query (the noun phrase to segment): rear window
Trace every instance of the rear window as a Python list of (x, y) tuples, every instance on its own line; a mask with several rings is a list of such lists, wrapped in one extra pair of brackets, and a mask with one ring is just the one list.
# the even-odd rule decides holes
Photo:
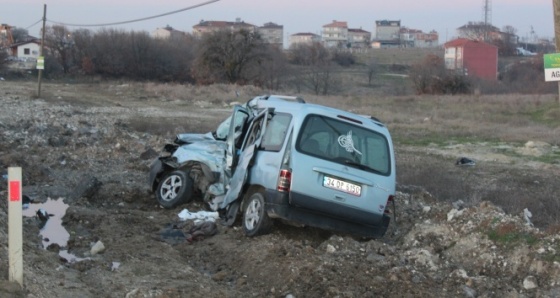
[(389, 147), (387, 139), (384, 135), (361, 126), (335, 119), (318, 115), (310, 115), (306, 117), (296, 142), (296, 150), (305, 154), (368, 171), (387, 176), (390, 174), (391, 168)]

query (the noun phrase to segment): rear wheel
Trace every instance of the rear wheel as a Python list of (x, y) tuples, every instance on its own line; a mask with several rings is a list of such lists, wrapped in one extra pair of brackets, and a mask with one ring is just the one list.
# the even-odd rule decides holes
[(156, 191), (156, 196), (159, 204), (165, 208), (173, 208), (181, 204), (189, 202), (193, 199), (193, 180), (189, 176), (188, 172), (176, 170), (164, 175), (158, 185)]
[(269, 217), (266, 211), (264, 197), (262, 193), (256, 192), (250, 196), (244, 210), (243, 217), (243, 228), (246, 235), (250, 237), (269, 233), (272, 228), (272, 221)]

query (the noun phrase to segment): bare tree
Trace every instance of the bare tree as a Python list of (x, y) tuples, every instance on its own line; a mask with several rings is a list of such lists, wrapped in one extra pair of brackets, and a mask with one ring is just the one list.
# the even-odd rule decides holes
[(129, 32), (121, 30), (109, 29), (103, 29), (94, 33), (81, 29), (72, 33), (73, 46), (72, 48), (73, 60), (82, 73), (90, 75), (95, 74), (118, 78), (123, 77), (140, 80), (172, 81), (183, 82), (193, 82), (191, 75), (191, 68), (194, 57), (195, 40), (189, 35), (183, 35), (168, 39), (152, 39), (148, 33), (143, 31), (137, 32), (133, 31)]
[(470, 39), (475, 40), (479, 40), (484, 41), (489, 34), (495, 32), (499, 32), (499, 29), (489, 24), (485, 24), (484, 22), (469, 22), (469, 23), (461, 27), (457, 30), (460, 36), (461, 37)]
[(27, 41), (30, 39), (29, 35), (28, 30), (21, 28), (15, 27), (11, 29), (11, 33), (13, 38), (14, 43), (22, 42)]
[(73, 65), (72, 56), (71, 52), (74, 44), (71, 32), (64, 26), (55, 25), (51, 27), (46, 27), (45, 42), (50, 51), (50, 54), (62, 68), (63, 74), (69, 73), (70, 69)]
[(270, 90), (277, 90), (281, 88), (289, 72), (287, 58), (282, 50), (275, 46), (266, 46), (262, 55), (264, 58), (260, 64), (253, 64), (255, 68), (254, 72), (257, 75), (253, 79), (254, 84), (260, 86), (264, 87)]
[(8, 63), (8, 61), (6, 60), (8, 57), (8, 53), (6, 51), (2, 50), (0, 50), (0, 70), (2, 70)]
[(449, 94), (466, 93), (470, 92), (471, 83), (467, 76), (464, 75), (455, 71), (446, 70), (443, 58), (436, 55), (431, 54), (426, 56), (423, 62), (413, 66), (410, 72), (410, 77), (413, 82), (418, 94)]
[(331, 59), (331, 56), (327, 49), (319, 42), (316, 42), (308, 44), (299, 44), (293, 45), (290, 49), (289, 60), (292, 64), (301, 65), (307, 66), (312, 65), (322, 64)]
[(334, 78), (335, 63), (333, 62), (331, 53), (320, 43), (316, 42), (317, 43), (305, 44), (300, 44), (292, 47), (290, 51), (290, 59), (291, 63), (299, 65), (301, 73), (300, 77), (302, 81), (297, 83), (303, 85), (319, 96), (319, 94), (327, 95), (338, 87)]
[(310, 86), (312, 91), (317, 95), (328, 95), (335, 88), (334, 73), (334, 67), (333, 63), (329, 61), (323, 64), (314, 65), (309, 68), (305, 75), (306, 81)]
[(72, 52), (73, 60), (78, 66), (84, 74), (88, 75), (92, 75), (95, 71), (93, 61), (93, 53), (92, 49), (93, 43), (93, 35), (91, 31), (86, 29), (79, 29), (72, 32), (72, 35), (74, 43), (74, 47)]
[(262, 56), (264, 43), (260, 35), (256, 32), (251, 32), (247, 30), (241, 30), (233, 32), (225, 30), (207, 34), (201, 41), (196, 60), (195, 76), (199, 82), (218, 82), (225, 81), (229, 83), (246, 83), (251, 80), (249, 71), (252, 65), (261, 63), (264, 57)]
[(410, 77), (413, 83), (418, 94), (430, 94), (439, 93), (437, 90), (437, 85), (442, 81), (445, 76), (446, 71), (444, 62), (442, 58), (438, 56), (434, 55), (427, 55), (422, 63), (414, 65), (411, 69), (410, 73)]
[(377, 73), (379, 67), (376, 58), (371, 58), (367, 63), (367, 73), (366, 71), (368, 78), (368, 84), (371, 86), (374, 75)]
[(507, 56), (511, 56), (516, 54), (516, 48), (518, 44), (518, 42), (517, 29), (510, 25), (507, 25), (502, 28), (503, 34), (503, 39), (501, 40), (501, 44), (494, 44), (498, 46), (501, 55)]
[(127, 48), (124, 42), (127, 38), (127, 34), (124, 30), (108, 29), (102, 29), (95, 34), (92, 45), (92, 59), (97, 72), (103, 75), (114, 77), (121, 77), (127, 74), (126, 56), (128, 55)]
[(342, 50), (336, 50), (332, 55), (332, 61), (343, 67), (349, 67), (355, 64), (356, 62), (356, 58), (351, 52)]

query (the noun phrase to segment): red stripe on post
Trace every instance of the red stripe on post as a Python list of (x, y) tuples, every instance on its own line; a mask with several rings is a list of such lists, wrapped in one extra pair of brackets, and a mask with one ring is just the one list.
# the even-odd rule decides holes
[(20, 192), (20, 181), (10, 181), (9, 184), (9, 190), (10, 188), (9, 195), (10, 201), (19, 201), (21, 197)]

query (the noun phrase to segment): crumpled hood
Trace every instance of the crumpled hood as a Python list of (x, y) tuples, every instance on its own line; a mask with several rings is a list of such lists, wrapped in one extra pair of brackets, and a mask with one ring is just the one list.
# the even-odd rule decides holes
[(213, 137), (212, 133), (209, 132), (204, 134), (186, 133), (182, 134), (178, 134), (175, 141), (176, 143), (185, 144), (189, 144), (197, 142), (208, 141), (215, 141), (214, 137)]

